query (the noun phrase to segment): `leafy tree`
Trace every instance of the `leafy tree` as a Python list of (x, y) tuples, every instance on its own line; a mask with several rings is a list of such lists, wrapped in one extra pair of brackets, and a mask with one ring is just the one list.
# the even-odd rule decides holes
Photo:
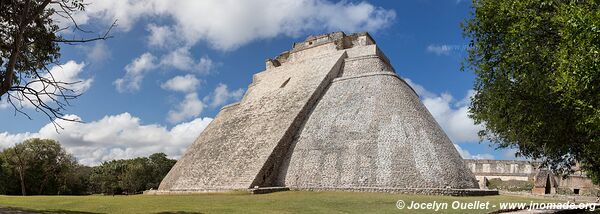
[(134, 194), (141, 191), (146, 190), (153, 180), (153, 170), (148, 158), (142, 157), (144, 158), (138, 158), (126, 160), (126, 169), (122, 176), (122, 186), (125, 191), (129, 194)]
[(122, 188), (121, 184), (122, 176), (125, 170), (125, 165), (124, 161), (120, 160), (114, 160), (112, 161), (104, 162), (99, 166), (93, 168), (90, 177), (90, 181), (92, 185), (94, 192), (114, 195), (122, 192)]
[(12, 147), (6, 149), (2, 152), (8, 167), (16, 174), (19, 181), (22, 195), (33, 194), (57, 194), (60, 192), (61, 184), (66, 185), (67, 176), (77, 164), (74, 158), (63, 149), (57, 141), (46, 139), (39, 139), (36, 138), (27, 140)]
[(135, 194), (148, 189), (157, 189), (160, 183), (176, 162), (176, 160), (168, 159), (164, 153), (158, 153), (145, 157), (140, 157), (132, 159), (115, 160), (104, 162), (99, 166), (93, 167), (90, 177), (90, 185), (94, 193), (115, 194), (125, 193), (130, 194)]
[(0, 194), (21, 194), (21, 192), (19, 178), (12, 169), (13, 166), (8, 163), (4, 154), (4, 152), (0, 152), (0, 162), (2, 162), (0, 165)]
[(83, 195), (90, 194), (91, 190), (90, 186), (91, 184), (89, 180), (92, 169), (92, 167), (80, 165), (81, 164), (76, 164), (73, 169), (61, 174), (62, 178), (60, 180), (63, 182), (58, 184), (58, 195)]
[(471, 116), (477, 124), (485, 124), (486, 129), (479, 133), (482, 138), (489, 140), (502, 148), (518, 148), (518, 155), (541, 160), (553, 170), (562, 173), (571, 172), (574, 164), (579, 161), (583, 168), (598, 183), (600, 170), (600, 1), (560, 0), (474, 0), (472, 16), (463, 25), (464, 33), (471, 40), (463, 70), (472, 70), (477, 76), (474, 87), (476, 91), (470, 107)]
[[(45, 114), (52, 122), (56, 118), (66, 120), (62, 111), (71, 99), (75, 99), (78, 95), (70, 86), (75, 83), (62, 82), (56, 79), (47, 66), (53, 64), (57, 64), (60, 57), (60, 43), (72, 44), (109, 39), (108, 34), (114, 23), (104, 35), (90, 38), (82, 38), (92, 32), (80, 29), (72, 15), (76, 12), (85, 10), (83, 0), (3, 0), (0, 6), (0, 100), (4, 99), (13, 106), (15, 110), (28, 116), (22, 109), (24, 105), (33, 105), (36, 110)], [(63, 39), (61, 31), (73, 29), (72, 35), (80, 35), (82, 39)]]
[(156, 153), (149, 156), (149, 159), (151, 163), (151, 168), (153, 169), (152, 174), (152, 179), (147, 188), (158, 189), (159, 185), (162, 180), (168, 173), (175, 164), (177, 161), (172, 159), (168, 159), (166, 154), (162, 153)]
[(0, 194), (6, 194), (7, 190), (8, 180), (7, 178), (11, 175), (7, 172), (4, 162), (5, 162), (3, 157), (0, 156)]
[(11, 166), (13, 172), (18, 175), (18, 179), (20, 182), (21, 193), (23, 196), (27, 195), (27, 189), (25, 180), (27, 171), (29, 167), (32, 156), (26, 149), (24, 144), (18, 144), (13, 147), (3, 150), (3, 155), (8, 165)]

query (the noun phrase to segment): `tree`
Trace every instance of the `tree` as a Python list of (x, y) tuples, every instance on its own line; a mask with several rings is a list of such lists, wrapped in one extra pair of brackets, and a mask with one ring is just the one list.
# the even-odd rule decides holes
[(517, 155), (541, 160), (557, 173), (569, 173), (577, 161), (597, 183), (600, 167), (600, 1), (560, 0), (474, 0), (472, 16), (463, 24), (464, 33), (470, 40), (468, 55), (462, 70), (471, 70), (477, 75), (474, 87), (476, 91), (470, 107), (470, 115), (477, 124), (484, 124), (486, 128), (479, 133), (481, 138), (489, 140), (500, 148), (518, 148)]
[[(77, 83), (63, 82), (54, 78), (55, 74), (48, 69), (48, 65), (57, 64), (60, 57), (60, 43), (72, 44), (88, 42), (98, 40), (104, 40), (110, 38), (109, 33), (115, 23), (102, 35), (90, 38), (72, 39), (64, 39), (61, 34), (62, 30), (72, 29), (83, 34), (87, 34), (92, 32), (81, 29), (72, 16), (76, 12), (84, 10), (85, 5), (82, 0), (3, 0), (0, 6), (0, 98), (11, 104), (15, 110), (29, 117), (22, 109), (24, 105), (31, 105), (38, 111), (43, 113), (57, 126), (54, 119), (73, 120), (64, 117), (63, 111), (70, 101), (80, 95), (69, 86)], [(72, 27), (60, 27), (54, 19), (61, 19), (71, 22)], [(63, 26), (67, 23), (59, 23)]]
[(58, 190), (57, 195), (83, 195), (90, 194), (92, 191), (91, 187), (90, 176), (92, 169), (92, 167), (80, 165), (81, 164), (77, 164), (70, 170), (60, 174), (62, 183), (58, 183)]
[(168, 159), (166, 154), (162, 153), (156, 153), (151, 155), (150, 154), (149, 158), (152, 170), (152, 179), (149, 184), (147, 188), (151, 188), (156, 189), (159, 187), (160, 183), (162, 180), (168, 173), (175, 164), (177, 161), (173, 159)]
[(90, 182), (93, 192), (97, 193), (112, 194), (126, 193), (129, 194), (135, 194), (148, 189), (157, 189), (160, 183), (176, 162), (176, 160), (170, 159), (163, 153), (156, 153), (146, 157), (140, 157), (132, 159), (115, 160), (104, 162), (99, 166), (93, 167), (90, 177)]
[(125, 170), (125, 165), (124, 161), (120, 160), (113, 160), (111, 161), (103, 162), (100, 166), (94, 167), (90, 176), (90, 181), (94, 192), (114, 195), (120, 193), (123, 189), (121, 185), (122, 175)]
[(153, 170), (151, 166), (148, 158), (144, 157), (140, 157), (134, 159), (126, 160), (126, 168), (122, 175), (121, 185), (123, 190), (124, 190), (129, 194), (135, 194), (142, 191), (146, 190), (153, 180)]
[(57, 141), (46, 139), (39, 139), (36, 138), (27, 140), (12, 147), (6, 149), (2, 152), (6, 162), (18, 176), (20, 182), (21, 192), (22, 196), (31, 193), (40, 195), (45, 194), (59, 194), (61, 186), (65, 184), (68, 177), (66, 175), (71, 173), (77, 164), (74, 158), (63, 149)]
[(0, 194), (6, 194), (7, 190), (8, 183), (8, 179), (10, 175), (7, 171), (6, 168), (4, 158), (0, 156)]
[(20, 183), (18, 175), (16, 175), (14, 169), (13, 171), (14, 165), (10, 164), (4, 154), (6, 154), (4, 152), (0, 152), (0, 162), (2, 162), (2, 164), (0, 164), (0, 173), (1, 171), (0, 180), (0, 194), (7, 194), (5, 195), (11, 194), (13, 195), (20, 194), (22, 195), (20, 187)]
[(29, 162), (32, 158), (31, 159), (31, 154), (27, 152), (25, 146), (22, 144), (18, 144), (13, 147), (6, 149), (3, 153), (5, 157), (6, 162), (12, 166), (14, 171), (18, 174), (18, 178), (20, 182), (21, 193), (23, 196), (27, 195), (26, 187), (26, 183), (25, 179), (26, 171), (29, 167)]

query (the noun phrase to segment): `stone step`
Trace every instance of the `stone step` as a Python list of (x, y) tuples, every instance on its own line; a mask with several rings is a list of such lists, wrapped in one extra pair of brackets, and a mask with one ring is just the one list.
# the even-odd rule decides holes
[(249, 191), (250, 192), (253, 194), (266, 194), (276, 192), (285, 191), (289, 191), (290, 189), (286, 187), (258, 187), (256, 188), (250, 188)]

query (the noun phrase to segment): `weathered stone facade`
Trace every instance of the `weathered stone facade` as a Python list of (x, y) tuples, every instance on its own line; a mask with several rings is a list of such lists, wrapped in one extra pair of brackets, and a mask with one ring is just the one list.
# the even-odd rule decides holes
[[(467, 195), (467, 189), (478, 188), (476, 181), (449, 139), (422, 103), (412, 88), (397, 75), (386, 57), (367, 33), (360, 33), (349, 35), (340, 32), (310, 37), (303, 42), (295, 43), (292, 49), (275, 58), (266, 61), (266, 70), (256, 74), (241, 102), (224, 107), (173, 168), (161, 183), (158, 191), (185, 192), (222, 191), (257, 187), (288, 187), (292, 189), (329, 190), (398, 190), (402, 192)], [(476, 190), (474, 194), (490, 194), (490, 192)]]
[(535, 162), (526, 161), (510, 160), (476, 160), (466, 159), (465, 162), (467, 166), (474, 174), (479, 183), (480, 188), (485, 188), (487, 180), (493, 179), (497, 178), (505, 181), (510, 180), (529, 181), (534, 179), (539, 167), (539, 163)]
[(478, 181), (480, 188), (486, 189), (489, 180), (494, 179), (499, 179), (503, 181), (509, 181), (513, 180), (530, 182), (532, 186), (531, 193), (538, 194), (555, 194), (578, 195), (595, 196), (600, 193), (600, 187), (593, 184), (590, 178), (576, 167), (573, 169), (577, 172), (566, 177), (558, 176), (543, 168), (540, 168), (540, 162), (533, 161), (511, 160), (477, 160), (465, 159), (465, 163), (475, 176)]

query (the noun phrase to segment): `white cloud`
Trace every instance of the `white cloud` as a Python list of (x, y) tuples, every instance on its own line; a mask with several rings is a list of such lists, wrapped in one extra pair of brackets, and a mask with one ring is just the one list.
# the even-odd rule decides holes
[(166, 48), (170, 46), (175, 46), (178, 42), (179, 44), (178, 37), (173, 33), (174, 29), (173, 29), (169, 26), (159, 26), (155, 24), (150, 24), (146, 27), (150, 34), (148, 37), (148, 45), (155, 47), (164, 48)]
[(215, 65), (211, 59), (206, 56), (202, 56), (196, 64), (196, 71), (202, 73), (206, 73), (212, 70), (215, 66)]
[(181, 92), (187, 92), (184, 100), (177, 104), (173, 109), (168, 112), (167, 121), (171, 123), (177, 123), (192, 118), (196, 117), (201, 114), (205, 107), (215, 108), (240, 99), (243, 95), (244, 91), (243, 89), (239, 89), (232, 91), (229, 90), (227, 85), (220, 83), (210, 95), (204, 97), (202, 101), (198, 99), (198, 94), (194, 91), (199, 81), (192, 75), (188, 75), (184, 76), (178, 76), (161, 85), (164, 89)]
[(150, 44), (160, 46), (174, 40), (181, 41), (191, 46), (200, 41), (208, 42), (212, 47), (222, 50), (231, 50), (254, 40), (272, 38), (280, 35), (295, 36), (309, 32), (322, 31), (336, 31), (341, 30), (349, 32), (364, 31), (376, 31), (389, 26), (396, 16), (394, 11), (378, 7), (366, 2), (357, 3), (346, 1), (341, 1), (336, 3), (326, 0), (303, 0), (299, 1), (277, 0), (259, 0), (253, 1), (233, 0), (104, 0), (94, 2), (86, 7), (85, 15), (78, 15), (81, 24), (89, 22), (90, 18), (97, 18), (108, 23), (118, 19), (118, 28), (127, 31), (140, 19), (151, 17), (163, 17), (172, 22), (169, 28), (158, 28), (153, 23), (148, 27), (151, 34), (149, 40)]
[(205, 102), (210, 103), (208, 107), (214, 108), (239, 100), (243, 95), (245, 90), (241, 89), (242, 88), (233, 91), (229, 91), (228, 86), (224, 84), (221, 83), (220, 82), (211, 95), (208, 96), (203, 99)]
[(0, 99), (0, 109), (4, 109), (9, 107), (10, 105), (6, 99), (2, 99), (1, 101)]
[(448, 44), (440, 45), (435, 45), (431, 44), (427, 46), (426, 51), (438, 55), (449, 55), (460, 50), (460, 46), (458, 45), (446, 45)]
[(175, 68), (181, 70), (198, 73), (199, 74), (207, 74), (214, 68), (215, 64), (209, 57), (201, 57), (197, 62), (193, 59), (188, 47), (181, 47), (163, 56), (159, 63), (155, 56), (147, 52), (135, 59), (124, 68), (126, 72), (124, 77), (117, 79), (114, 83), (118, 92), (135, 92), (140, 90), (142, 81), (147, 73), (152, 70), (160, 67), (167, 68)]
[(83, 71), (84, 66), (85, 68), (85, 63), (77, 63), (74, 61), (69, 61), (62, 65), (57, 66), (53, 66), (49, 72), (53, 75), (48, 74), (42, 75), (46, 78), (53, 78), (57, 81), (68, 83), (74, 83), (69, 88), (77, 93), (82, 93), (88, 90), (91, 86), (93, 79), (89, 78), (85, 79), (79, 76)]
[(428, 97), (433, 97), (437, 96), (433, 93), (427, 90), (422, 86), (413, 82), (412, 81), (412, 80), (407, 78), (403, 78), (407, 84), (411, 86), (419, 96), (423, 97), (421, 98)]
[(147, 72), (157, 67), (156, 62), (156, 57), (149, 53), (144, 53), (139, 57), (135, 59), (129, 64), (125, 68), (126, 73), (124, 77), (117, 79), (114, 83), (116, 87), (117, 91), (122, 92), (120, 93), (127, 92), (131, 92), (138, 91), (140, 88), (141, 82)]
[(186, 95), (184, 100), (175, 107), (175, 109), (169, 111), (167, 119), (170, 123), (176, 123), (192, 118), (198, 117), (203, 110), (205, 104), (198, 99), (197, 93), (190, 93)]
[(195, 91), (198, 86), (199, 86), (200, 82), (194, 75), (190, 74), (183, 76), (175, 76), (174, 78), (170, 79), (161, 85), (161, 88), (168, 90), (179, 92), (191, 92)]
[(454, 145), (455, 147), (458, 151), (463, 159), (488, 159), (492, 160), (496, 158), (491, 154), (487, 153), (483, 154), (476, 154), (474, 155), (470, 154), (470, 152), (466, 150), (461, 148), (459, 145), (455, 144)]
[(468, 105), (462, 105), (454, 106), (454, 104), (460, 103), (453, 99), (453, 97), (449, 94), (445, 93), (438, 97), (432, 97), (423, 99), (424, 104), (449, 135), (451, 139), (456, 142), (463, 142), (467, 141), (471, 142), (480, 140), (477, 133), (480, 130), (484, 127), (480, 125), (474, 125), (474, 121), (468, 117)]
[[(68, 83), (76, 83), (70, 88), (78, 93), (82, 93), (88, 90), (91, 86), (93, 79), (89, 78), (90, 79), (85, 79), (79, 76), (83, 71), (84, 66), (85, 68), (85, 63), (77, 63), (71, 60), (64, 64), (58, 66), (54, 66), (49, 70), (55, 80)], [(45, 74), (44, 77), (47, 78), (52, 78), (50, 74)], [(42, 87), (41, 85), (38, 86)]]
[(188, 47), (181, 47), (169, 53), (162, 57), (161, 61), (161, 65), (165, 66), (169, 66), (180, 70), (193, 72), (201, 74), (205, 74), (211, 71), (214, 66), (214, 64), (212, 60), (206, 56), (202, 57), (196, 62), (190, 52)]
[(484, 129), (483, 125), (475, 125), (473, 120), (468, 115), (468, 107), (470, 104), (470, 98), (476, 91), (470, 90), (464, 98), (460, 100), (455, 100), (450, 94), (446, 93), (439, 95), (428, 91), (420, 85), (413, 82), (409, 78), (404, 78), (409, 85), (420, 95), (423, 103), (453, 142), (457, 143), (468, 142), (475, 142), (479, 141), (478, 131)]
[[(150, 155), (157, 152), (163, 152), (173, 158), (179, 158), (186, 149), (210, 122), (213, 118), (198, 118), (189, 122), (179, 124), (170, 129), (156, 124), (142, 124), (140, 119), (127, 113), (107, 116), (99, 120), (87, 123), (79, 123), (58, 121), (65, 129), (57, 133), (51, 123), (44, 126), (36, 133), (22, 133), (12, 134), (5, 132), (0, 133), (0, 149), (8, 147), (32, 137), (56, 139), (84, 165), (96, 165), (104, 161)], [(77, 115), (68, 115), (69, 118), (79, 119)]]
[(87, 59), (90, 61), (98, 63), (98, 62), (102, 62), (108, 58), (110, 57), (110, 52), (107, 45), (102, 41), (98, 41), (93, 43), (95, 44), (91, 47), (87, 47), (83, 49), (88, 52), (87, 53)]
[[(61, 94), (60, 90), (56, 86), (64, 88), (69, 90), (73, 90), (73, 93), (63, 89), (64, 94), (76, 95), (81, 94), (90, 88), (93, 82), (93, 78), (84, 78), (80, 76), (85, 68), (85, 63), (80, 63), (70, 60), (64, 64), (53, 66), (48, 73), (43, 73), (41, 77), (50, 81), (57, 82), (57, 85), (50, 85), (31, 79), (27, 80), (29, 84), (27, 86), (40, 94), (39, 97), (29, 94), (20, 94), (14, 93), (12, 94), (22, 100), (21, 104), (17, 99), (12, 99), (13, 103), (19, 108), (21, 107), (30, 108), (35, 108), (34, 104), (38, 105), (42, 102), (51, 107), (55, 106), (53, 99), (61, 100), (56, 94)], [(4, 100), (0, 101), (0, 108), (7, 108), (11, 106), (5, 98)]]

